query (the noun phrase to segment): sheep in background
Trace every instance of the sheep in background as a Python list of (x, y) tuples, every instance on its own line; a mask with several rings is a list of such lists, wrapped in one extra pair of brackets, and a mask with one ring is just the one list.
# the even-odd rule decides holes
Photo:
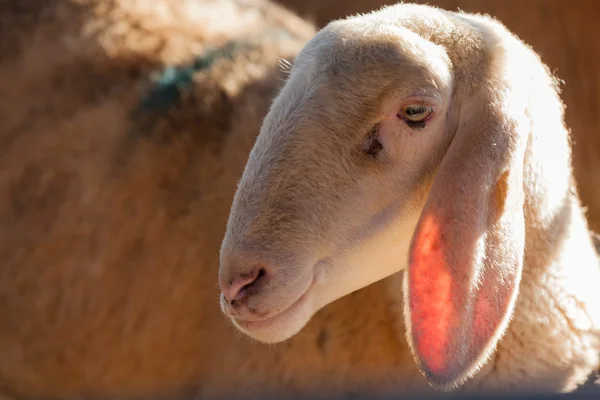
[(569, 140), (556, 83), (535, 53), (499, 23), (488, 17), (442, 11), (428, 6), (401, 4), (368, 14), (334, 22), (319, 32), (299, 54), (288, 80), (265, 119), (235, 197), (221, 253), (221, 307), (239, 329), (259, 341), (277, 343), (295, 336), (321, 307), (404, 269), (404, 291), (398, 278), (388, 280), (390, 292), (404, 308), (407, 338), (420, 370), (435, 387), (444, 389), (572, 391), (598, 367), (600, 350), (600, 265), (572, 178)]

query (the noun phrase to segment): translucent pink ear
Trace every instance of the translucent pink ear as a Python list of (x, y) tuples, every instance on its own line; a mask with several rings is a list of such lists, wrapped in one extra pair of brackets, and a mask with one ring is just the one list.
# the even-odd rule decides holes
[(480, 100), (462, 112), (457, 131), (436, 175), (425, 206), (412, 239), (408, 269), (405, 276), (405, 312), (408, 340), (422, 371), (434, 386), (445, 388), (454, 386), (475, 372), (495, 348), (508, 323), (516, 301), (523, 263), (524, 243), (523, 187), (523, 159), (528, 130), (519, 126), (510, 116), (502, 114), (497, 102)]

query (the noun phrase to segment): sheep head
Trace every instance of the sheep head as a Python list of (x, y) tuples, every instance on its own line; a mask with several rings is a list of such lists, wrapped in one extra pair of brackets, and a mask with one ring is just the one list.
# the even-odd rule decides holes
[(524, 156), (530, 131), (528, 73), (507, 61), (510, 56), (532, 61), (532, 54), (499, 24), (483, 17), (446, 12), (432, 7), (400, 4), (373, 13), (332, 22), (309, 41), (296, 60), (287, 81), (265, 119), (235, 195), (221, 253), (220, 283), (222, 308), (240, 330), (262, 342), (281, 342), (296, 334), (319, 309), (345, 295), (403, 270), (407, 338), (421, 371), (439, 388), (452, 388), (474, 373), (492, 352), (509, 321), (517, 295), (524, 254), (523, 176)]

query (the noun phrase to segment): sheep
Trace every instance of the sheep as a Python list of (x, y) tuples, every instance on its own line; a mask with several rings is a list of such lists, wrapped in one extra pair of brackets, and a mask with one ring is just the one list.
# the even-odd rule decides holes
[[(572, 7), (570, 3), (559, 0), (485, 0), (411, 0), (412, 3), (424, 3), (448, 9), (491, 14), (503, 23), (513, 32), (532, 46), (557, 77), (563, 81), (561, 96), (566, 105), (566, 121), (570, 129), (573, 140), (573, 168), (581, 200), (586, 209), (589, 226), (596, 231), (600, 231), (600, 188), (596, 174), (600, 167), (600, 118), (597, 105), (597, 94), (600, 90), (600, 77), (597, 73), (600, 68), (600, 42), (587, 38), (600, 36), (600, 29), (596, 23), (596, 16), (600, 14), (600, 1), (580, 1), (577, 7)], [(322, 26), (331, 20), (355, 13), (363, 13), (384, 5), (393, 4), (396, 0), (333, 0), (325, 2), (318, 0), (279, 0), (277, 1)]]
[[(236, 187), (263, 119), (286, 74), (287, 66), (316, 31), (313, 25), (268, 2), (256, 0), (155, 0), (151, 1), (107, 0), (23, 1), (9, 0), (0, 4), (0, 221), (0, 321), (0, 397), (36, 399), (104, 398), (184, 399), (286, 392), (346, 394), (362, 392), (400, 394), (414, 390), (430, 390), (417, 369), (403, 337), (397, 334), (393, 298), (383, 291), (394, 276), (347, 295), (314, 315), (304, 331), (283, 343), (266, 348), (241, 337), (220, 312), (217, 287), (218, 253)], [(232, 44), (251, 43), (249, 48), (231, 48)]]
[(412, 4), (398, 4), (329, 23), (308, 42), (296, 58), (287, 80), (265, 118), (235, 194), (220, 253), (221, 308), (239, 331), (259, 342), (278, 343), (293, 339), (325, 307), (369, 285), (385, 281), (416, 366), (431, 388), (436, 390), (501, 391), (527, 390), (565, 392), (577, 389), (600, 364), (600, 263), (578, 194), (571, 167), (571, 147), (557, 81), (534, 51), (493, 17)]

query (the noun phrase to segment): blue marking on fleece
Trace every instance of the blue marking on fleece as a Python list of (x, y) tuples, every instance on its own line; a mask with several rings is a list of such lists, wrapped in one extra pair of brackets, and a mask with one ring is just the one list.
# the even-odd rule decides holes
[[(251, 39), (242, 43), (233, 41), (229, 41), (219, 48), (212, 48), (206, 51), (203, 55), (196, 57), (192, 65), (184, 66), (169, 67), (165, 69), (141, 102), (137, 111), (140, 112), (153, 112), (166, 110), (178, 103), (181, 99), (181, 90), (192, 84), (194, 74), (198, 72), (211, 67), (219, 58), (232, 58), (235, 53), (243, 48), (250, 47)], [(270, 36), (276, 39), (289, 39), (293, 37), (288, 31), (280, 29), (273, 29), (258, 35), (254, 39), (260, 40)]]
[(192, 83), (194, 73), (201, 71), (210, 67), (219, 59), (224, 57), (231, 58), (236, 50), (242, 46), (234, 42), (228, 42), (223, 47), (209, 50), (203, 55), (196, 58), (191, 66), (179, 66), (166, 68), (146, 95), (139, 106), (139, 111), (151, 112), (156, 111), (165, 110), (178, 103), (181, 99), (181, 90), (184, 89)]

